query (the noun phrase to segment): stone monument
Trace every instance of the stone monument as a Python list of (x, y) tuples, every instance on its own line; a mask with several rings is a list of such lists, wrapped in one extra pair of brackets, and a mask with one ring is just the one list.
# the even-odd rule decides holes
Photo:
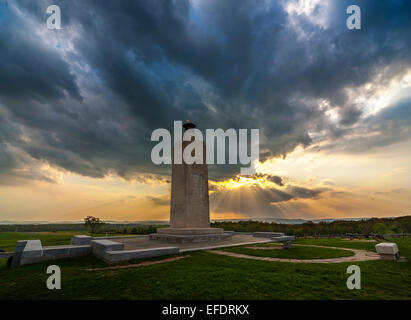
[[(218, 241), (231, 238), (231, 234), (225, 233), (223, 229), (219, 228), (210, 228), (209, 207), (208, 180), (208, 168), (206, 162), (206, 150), (205, 143), (201, 141), (203, 152), (203, 164), (186, 164), (183, 160), (181, 164), (176, 164), (173, 156), (171, 188), (170, 223), (170, 228), (158, 228), (156, 234), (151, 234), (149, 239), (176, 242)], [(194, 129), (196, 125), (187, 121), (183, 126), (185, 131)], [(181, 141), (182, 151), (192, 142), (190, 141)]]

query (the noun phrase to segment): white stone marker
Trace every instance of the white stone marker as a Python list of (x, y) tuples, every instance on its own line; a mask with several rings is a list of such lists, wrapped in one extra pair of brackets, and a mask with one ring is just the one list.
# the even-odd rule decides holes
[(397, 244), (395, 243), (381, 243), (376, 245), (376, 250), (379, 255), (385, 260), (397, 260), (399, 257)]

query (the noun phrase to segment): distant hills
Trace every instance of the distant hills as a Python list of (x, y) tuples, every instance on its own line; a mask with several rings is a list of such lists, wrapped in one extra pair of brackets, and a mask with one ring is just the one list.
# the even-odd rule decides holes
[[(314, 223), (326, 222), (330, 223), (336, 221), (365, 221), (371, 219), (363, 217), (361, 218), (352, 218), (330, 219), (316, 219), (312, 220), (304, 219), (293, 219), (277, 218), (263, 217), (261, 218), (235, 219), (213, 219), (212, 222), (229, 222), (252, 221), (269, 223), (286, 224), (302, 224), (310, 221)], [(5, 221), (0, 221), (0, 225), (32, 225), (55, 224), (83, 224), (83, 221), (17, 221), (3, 220)], [(106, 223), (111, 224), (119, 224), (123, 225), (128, 224), (153, 225), (160, 225), (167, 224), (170, 222), (165, 220), (143, 221), (123, 221), (105, 220)], [(392, 217), (383, 217), (386, 218), (394, 218)]]
[[(212, 221), (212, 227), (222, 228), (228, 231), (251, 232), (259, 231), (278, 232), (300, 236), (303, 235), (322, 235), (354, 233), (357, 234), (386, 234), (411, 233), (411, 215), (402, 217), (368, 218), (323, 219), (308, 220), (304, 219), (267, 218), (233, 219), (220, 219)], [(0, 232), (55, 232), (59, 231), (82, 232), (87, 232), (89, 231), (82, 221), (62, 221), (58, 222), (44, 221), (2, 221), (0, 224)], [(99, 232), (103, 234), (146, 234), (155, 233), (157, 228), (168, 225), (168, 221), (104, 221), (107, 223), (100, 227)]]

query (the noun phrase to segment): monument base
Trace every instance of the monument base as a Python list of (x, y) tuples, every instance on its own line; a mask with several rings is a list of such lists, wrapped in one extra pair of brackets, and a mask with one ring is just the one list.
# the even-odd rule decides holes
[(157, 233), (162, 234), (183, 235), (194, 235), (215, 234), (223, 234), (224, 232), (225, 231), (221, 228), (176, 228), (171, 227), (167, 228), (159, 228), (157, 229)]
[(169, 242), (180, 243), (193, 242), (216, 241), (220, 241), (224, 240), (231, 239), (232, 235), (231, 233), (224, 233), (224, 230), (220, 228), (159, 228), (155, 234), (150, 234), (150, 240), (156, 240)]

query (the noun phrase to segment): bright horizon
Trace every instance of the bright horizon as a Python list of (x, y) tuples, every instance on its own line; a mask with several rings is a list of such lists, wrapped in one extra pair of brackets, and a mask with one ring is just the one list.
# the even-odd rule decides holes
[[(306, 219), (295, 219), (279, 218), (261, 217), (259, 218), (230, 219), (211, 219), (210, 218), (211, 222), (216, 221), (246, 221), (250, 220), (257, 221), (265, 220), (270, 221), (274, 219), (276, 220), (299, 221), (314, 221), (316, 222), (328, 220), (353, 220), (372, 219), (377, 217), (368, 217), (350, 218), (340, 218), (318, 219), (314, 219), (310, 220)], [(19, 221), (4, 220), (0, 221), (0, 225), (27, 224), (84, 224), (84, 219), (82, 220), (78, 220), (68, 221), (64, 220), (50, 221), (35, 220), (31, 221), (30, 220), (26, 221), (23, 220)], [(110, 224), (130, 224), (147, 223), (152, 222), (156, 224), (167, 224), (170, 220), (140, 220), (134, 221), (124, 220), (103, 220), (103, 222)], [(397, 216), (393, 217), (389, 216), (385, 217), (378, 217), (379, 218), (393, 218), (407, 217), (411, 215), (406, 215), (402, 216)], [(292, 224), (299, 224), (297, 223), (289, 223)]]

